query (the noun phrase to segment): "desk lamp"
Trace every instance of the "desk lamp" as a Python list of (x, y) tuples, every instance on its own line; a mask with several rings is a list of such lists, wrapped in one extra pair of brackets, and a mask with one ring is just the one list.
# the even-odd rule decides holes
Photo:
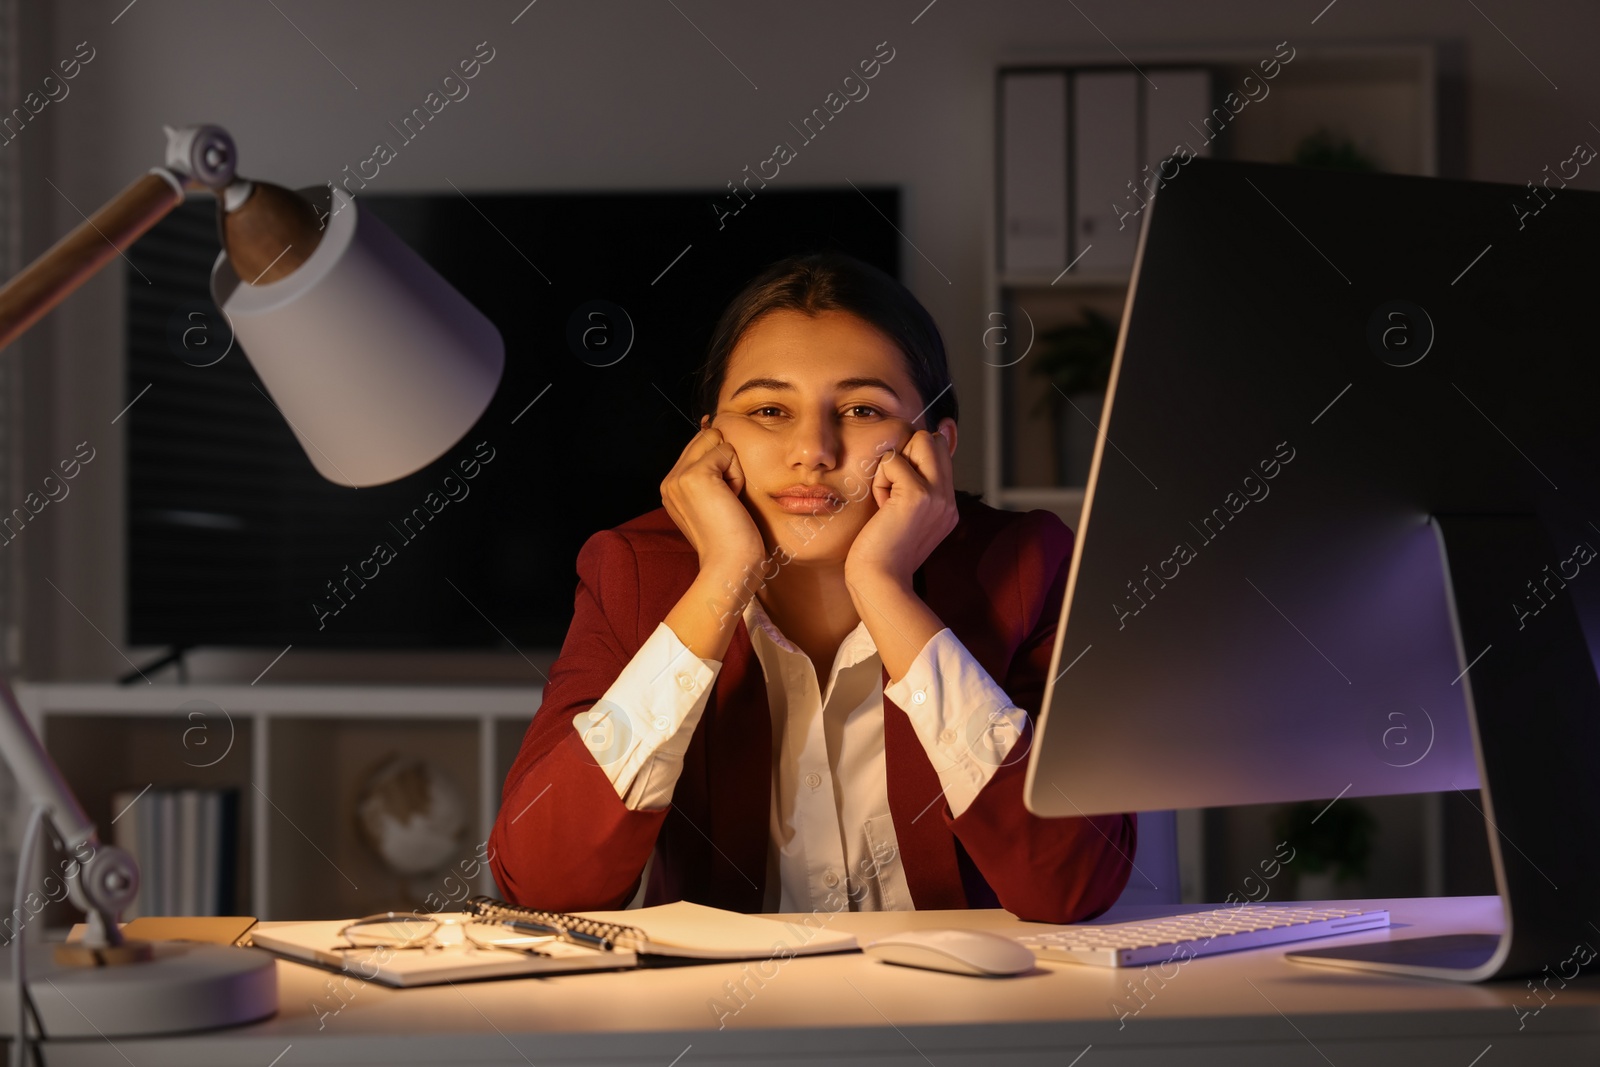
[[(165, 163), (134, 182), (0, 289), (0, 347), (7, 345), (196, 190), (215, 194), (223, 249), (212, 271), (212, 293), (264, 385), (319, 474), (352, 488), (382, 484), (415, 472), (454, 445), (482, 415), (500, 381), (505, 347), (496, 327), (376, 218), (335, 188), (297, 191), (236, 177), (234, 141), (220, 127), (169, 128)], [(20, 1065), (29, 1040), (25, 1011), (30, 997), (40, 1035), (94, 1038), (177, 1032), (240, 1024), (273, 1015), (278, 1008), (275, 960), (249, 949), (178, 942), (133, 942), (123, 938), (117, 919), (138, 893), (140, 871), (131, 854), (98, 841), (96, 832), (0, 676), (0, 747), (32, 807), (19, 858), (14, 914), (24, 920), (0, 969), (0, 1002), (15, 1006), (0, 1018), (0, 1034), (13, 1034), (13, 1064)], [(69, 885), (70, 899), (88, 915), (83, 942), (26, 949), (26, 900), (41, 827), (48, 820), (68, 851), (93, 846)]]

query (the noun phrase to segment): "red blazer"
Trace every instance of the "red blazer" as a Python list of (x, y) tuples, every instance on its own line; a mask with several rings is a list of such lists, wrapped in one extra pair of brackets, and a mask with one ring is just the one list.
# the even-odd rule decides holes
[[(761, 911), (767, 866), (771, 768), (770, 715), (763, 672), (741, 619), (690, 744), (669, 808), (629, 811), (573, 727), (574, 716), (598, 702), (634, 654), (685, 592), (698, 572), (698, 557), (664, 508), (591, 536), (579, 554), (575, 616), (503, 790), (502, 805), (490, 839), (490, 867), (506, 899), (547, 910), (622, 909), (635, 893), (653, 848), (657, 854), (644, 904), (686, 899), (739, 912)], [(883, 699), (888, 802), (908, 886), (917, 909), (1003, 907), (1024, 919), (1063, 923), (1095, 916), (1114, 903), (1128, 879), (1136, 843), (1135, 815), (1050, 819), (1033, 816), (1023, 804), (1026, 757), (1014, 754), (957, 819), (944, 802), (938, 777), (902, 708)], [(1019, 707), (1036, 719), (1047, 680), (1073, 542), (1071, 531), (1052, 513), (998, 511), (971, 497), (961, 501), (959, 522), (918, 571), (922, 598)]]

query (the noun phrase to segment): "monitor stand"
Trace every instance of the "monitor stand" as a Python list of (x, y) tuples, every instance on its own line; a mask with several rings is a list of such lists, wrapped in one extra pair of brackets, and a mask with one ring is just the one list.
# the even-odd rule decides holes
[(1600, 774), (1600, 682), (1566, 581), (1581, 557), (1552, 550), (1539, 520), (1528, 516), (1435, 515), (1433, 519), (1446, 577), (1469, 719), (1471, 724), (1492, 863), (1504, 917), (1503, 933), (1471, 933), (1385, 941), (1289, 953), (1295, 961), (1468, 982), (1552, 972), (1566, 979), (1595, 957), (1600, 936)]

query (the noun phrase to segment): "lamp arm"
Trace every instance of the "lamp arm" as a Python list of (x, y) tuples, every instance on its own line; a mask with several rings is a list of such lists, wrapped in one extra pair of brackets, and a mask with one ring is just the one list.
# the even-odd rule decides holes
[[(0, 751), (11, 768), (24, 796), (45, 809), (45, 814), (63, 842), (65, 850), (74, 854), (87, 842), (95, 851), (87, 858), (80, 857), (79, 877), (66, 880), (71, 901), (88, 914), (90, 928), (86, 941), (95, 947), (122, 943), (117, 921), (122, 911), (136, 896), (140, 878), (134, 857), (118, 848), (100, 845), (94, 824), (90, 821), (24, 715), (6, 678), (0, 673)], [(19, 864), (31, 864), (32, 855), (19, 857)]]
[(13, 772), (25, 798), (46, 806), (51, 822), (69, 852), (96, 836), (95, 829), (32, 728), (21, 709), (7, 680), (0, 675), (0, 750)]
[(186, 196), (182, 179), (170, 170), (158, 167), (138, 178), (0, 288), (0, 349), (8, 345), (182, 202)]
[(8, 345), (186, 199), (186, 188), (207, 188), (240, 200), (249, 195), (249, 183), (235, 180), (236, 149), (230, 136), (219, 126), (164, 127), (167, 138), (164, 167), (156, 167), (132, 183), (0, 288), (0, 350)]

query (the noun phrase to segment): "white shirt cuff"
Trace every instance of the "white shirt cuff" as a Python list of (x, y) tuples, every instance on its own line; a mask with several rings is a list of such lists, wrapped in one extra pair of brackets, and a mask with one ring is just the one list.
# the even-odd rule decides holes
[(642, 645), (598, 703), (573, 717), (573, 724), (590, 753), (630, 810), (665, 807), (670, 801), (688, 744), (705, 706), (722, 663), (695, 656), (663, 620)]
[(959, 817), (1012, 754), (1025, 733), (1031, 728), (1024, 710), (1016, 707), (948, 627), (931, 637), (902, 679), (887, 686), (884, 696), (904, 710), (938, 774), (953, 817)]

